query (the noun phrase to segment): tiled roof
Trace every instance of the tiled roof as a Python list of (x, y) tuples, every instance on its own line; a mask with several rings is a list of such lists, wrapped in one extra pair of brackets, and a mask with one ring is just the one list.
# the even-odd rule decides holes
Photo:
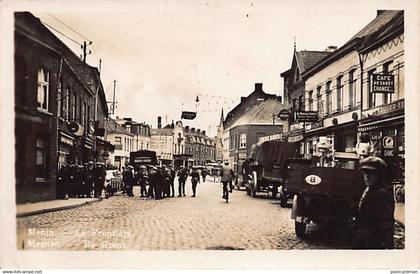
[(296, 53), (296, 57), (298, 64), (299, 68), (301, 69), (300, 73), (302, 73), (314, 65), (319, 61), (331, 53), (332, 52), (318, 51), (310, 51), (305, 50), (297, 52)]
[(399, 15), (399, 14), (404, 12), (400, 10), (387, 10), (385, 11), (384, 11), (368, 24), (363, 28), (355, 35), (350, 39), (350, 41), (356, 38), (363, 38), (372, 34), (376, 32), (385, 26), (393, 19)]
[(273, 124), (273, 114), (275, 114), (275, 123), (278, 124), (284, 123), (277, 117), (278, 112), (285, 106), (278, 101), (273, 99), (268, 99), (263, 102), (257, 105), (255, 105), (251, 108), (241, 117), (232, 125), (232, 127), (240, 125), (249, 124)]
[(118, 124), (115, 120), (109, 118), (106, 124), (106, 128), (109, 134), (110, 133), (121, 133), (129, 135), (133, 136), (132, 135), (132, 134), (128, 132), (125, 128)]
[(152, 137), (154, 135), (161, 135), (172, 136), (173, 132), (173, 129), (167, 128), (162, 128), (158, 129), (154, 128), (155, 129), (151, 129), (151, 133)]

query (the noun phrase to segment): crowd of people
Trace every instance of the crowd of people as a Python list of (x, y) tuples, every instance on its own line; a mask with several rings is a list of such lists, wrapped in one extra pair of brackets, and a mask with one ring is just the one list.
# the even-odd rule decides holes
[(178, 197), (186, 196), (185, 193), (185, 187), (187, 179), (190, 175), (191, 179), (192, 189), (192, 197), (196, 197), (197, 191), (197, 186), (200, 182), (200, 176), (204, 182), (207, 175), (207, 170), (200, 171), (194, 167), (190, 170), (184, 167), (175, 172), (172, 166), (151, 166), (139, 165), (135, 167), (129, 165), (125, 168), (123, 168), (123, 177), (122, 179), (124, 187), (124, 192), (130, 197), (134, 196), (133, 189), (135, 185), (140, 185), (140, 197), (147, 197), (156, 199), (160, 199), (170, 197), (175, 197), (176, 193), (175, 184), (175, 178), (178, 177)]
[(83, 198), (100, 197), (104, 188), (106, 172), (104, 164), (99, 162), (94, 164), (92, 161), (82, 165), (78, 165), (71, 163), (62, 165), (57, 174), (57, 199), (78, 198)]

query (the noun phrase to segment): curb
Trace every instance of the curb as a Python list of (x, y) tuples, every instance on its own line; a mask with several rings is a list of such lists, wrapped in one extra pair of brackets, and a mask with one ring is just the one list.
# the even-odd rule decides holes
[(57, 207), (52, 208), (48, 208), (37, 210), (26, 212), (18, 213), (16, 214), (16, 218), (30, 216), (35, 215), (52, 212), (64, 210), (71, 209), (94, 203), (97, 202), (101, 201), (104, 199), (101, 197), (96, 200), (91, 201), (87, 201), (80, 204), (76, 204), (72, 205)]

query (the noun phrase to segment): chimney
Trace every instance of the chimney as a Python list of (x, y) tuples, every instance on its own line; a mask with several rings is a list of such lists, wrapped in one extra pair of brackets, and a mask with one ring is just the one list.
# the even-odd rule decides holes
[(262, 89), (263, 83), (255, 83), (255, 91), (264, 91)]
[(387, 10), (377, 10), (377, 17), (386, 11)]
[(206, 131), (204, 129), (202, 132), (203, 137), (204, 136), (206, 135)]
[(330, 53), (335, 51), (336, 49), (337, 51), (337, 46), (328, 46), (325, 51), (326, 52), (330, 52)]
[(160, 129), (161, 129), (162, 125), (161, 123), (162, 121), (162, 117), (160, 116), (158, 116), (157, 124), (157, 128)]
[(241, 97), (241, 103), (245, 101), (246, 97)]

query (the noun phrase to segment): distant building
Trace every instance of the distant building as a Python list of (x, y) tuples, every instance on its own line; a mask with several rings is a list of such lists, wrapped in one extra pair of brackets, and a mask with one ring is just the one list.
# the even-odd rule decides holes
[[(232, 144), (239, 144), (239, 140), (232, 140), (232, 138), (235, 138), (230, 131), (233, 125), (240, 119), (252, 108), (264, 102), (269, 99), (276, 101), (281, 102), (281, 96), (277, 96), (274, 94), (268, 94), (263, 91), (263, 83), (255, 83), (255, 90), (250, 94), (246, 97), (241, 97), (241, 102), (233, 109), (227, 114), (226, 118), (223, 123), (223, 161), (228, 161), (233, 168), (233, 164), (238, 162), (232, 151), (238, 148), (232, 148)], [(278, 112), (282, 109), (280, 106), (274, 116), (277, 117)], [(268, 119), (273, 119), (273, 113), (270, 113)], [(262, 135), (266, 133), (261, 132)]]
[(113, 119), (108, 119), (107, 125), (107, 135), (106, 137), (107, 141), (111, 143), (114, 147), (114, 151), (110, 154), (108, 159), (106, 163), (108, 165), (112, 165), (116, 167), (120, 170), (129, 162), (130, 152), (136, 151), (134, 148), (134, 134), (133, 134), (123, 126), (118, 123)]
[(224, 122), (223, 108), (222, 110), (220, 120), (220, 122), (217, 128), (217, 134), (215, 138), (214, 137), (215, 151), (215, 161), (218, 163), (222, 163), (223, 161), (223, 120)]

